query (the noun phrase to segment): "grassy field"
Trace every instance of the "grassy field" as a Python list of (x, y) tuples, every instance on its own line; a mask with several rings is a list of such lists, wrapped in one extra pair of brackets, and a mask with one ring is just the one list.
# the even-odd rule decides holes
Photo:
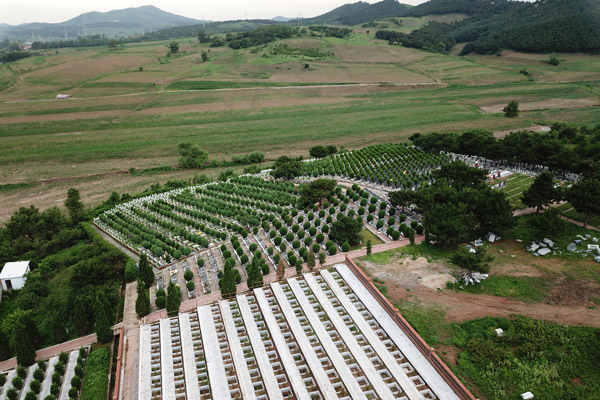
[[(348, 39), (297, 37), (283, 41), (290, 48), (318, 50), (323, 57), (306, 57), (282, 54), (274, 44), (243, 50), (201, 47), (194, 38), (180, 40), (181, 53), (167, 57), (167, 42), (128, 44), (123, 51), (109, 51), (105, 48), (62, 49), (0, 66), (0, 147), (4, 150), (0, 159), (0, 209), (0, 220), (4, 220), (20, 205), (35, 204), (43, 208), (61, 203), (68, 188), (77, 186), (87, 204), (97, 204), (114, 190), (132, 193), (155, 182), (192, 177), (196, 172), (175, 170), (152, 176), (114, 175), (120, 171), (176, 165), (176, 143), (187, 139), (199, 144), (210, 153), (210, 158), (219, 160), (254, 150), (262, 150), (270, 161), (281, 155), (307, 155), (307, 148), (316, 144), (333, 144), (351, 149), (374, 143), (405, 141), (412, 133), (469, 129), (506, 130), (525, 128), (532, 124), (560, 121), (600, 123), (596, 105), (600, 103), (597, 71), (600, 67), (600, 56), (560, 55), (564, 61), (556, 68), (543, 62), (547, 56), (505, 52), (504, 56), (468, 56), (434, 54), (387, 44), (374, 38), (375, 29), (358, 28)], [(501, 113), (483, 111), (508, 103), (512, 98), (529, 107), (518, 119), (505, 119)], [(403, 19), (403, 29), (413, 29), (428, 19)], [(64, 101), (53, 100), (57, 93), (71, 93), (75, 98)], [(530, 80), (517, 72), (525, 66), (534, 78)], [(201, 51), (209, 51), (209, 61), (201, 62)]]
[(514, 209), (523, 209), (527, 207), (521, 200), (522, 193), (528, 189), (533, 182), (535, 177), (526, 175), (515, 174), (506, 179), (506, 186), (500, 190), (506, 193), (507, 198)]

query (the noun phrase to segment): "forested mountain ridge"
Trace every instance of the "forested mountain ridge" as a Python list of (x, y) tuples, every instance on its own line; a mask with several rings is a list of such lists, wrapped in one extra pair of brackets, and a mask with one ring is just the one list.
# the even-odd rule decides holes
[(481, 15), (498, 14), (506, 12), (522, 4), (521, 2), (506, 0), (431, 0), (406, 10), (402, 16), (420, 17), (428, 15), (441, 15), (445, 14), (458, 13), (470, 15)]
[(317, 23), (351, 25), (355, 25), (380, 19), (397, 16), (401, 16), (406, 10), (411, 9), (409, 5), (403, 4), (395, 0), (384, 0), (373, 4), (370, 4), (362, 1), (350, 4), (346, 4), (329, 12), (313, 18), (308, 19), (307, 23), (313, 24)]
[[(377, 31), (377, 38), (387, 40), (392, 44), (434, 51), (447, 51), (457, 43), (467, 43), (461, 54), (474, 52), (482, 54), (492, 54), (504, 49), (512, 49), (517, 51), (547, 53), (552, 52), (600, 52), (600, 2), (593, 0), (540, 0), (533, 3), (519, 2), (499, 3), (499, 7), (506, 7), (506, 11), (499, 13), (490, 8), (481, 7), (480, 9), (489, 11), (452, 24), (431, 23), (420, 29), (407, 34), (391, 31)], [(489, 4), (488, 0), (461, 0), (460, 4), (472, 3)], [(433, 0), (425, 5), (435, 2), (440, 6), (448, 3), (444, 0)], [(458, 8), (445, 8), (457, 12)], [(429, 11), (440, 11), (444, 9), (433, 9)]]

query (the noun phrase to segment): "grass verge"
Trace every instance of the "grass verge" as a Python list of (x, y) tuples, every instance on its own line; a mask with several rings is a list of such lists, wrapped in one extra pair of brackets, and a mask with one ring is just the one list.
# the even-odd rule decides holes
[(537, 277), (504, 275), (502, 276), (490, 276), (478, 285), (465, 286), (460, 284), (452, 283), (448, 283), (448, 288), (475, 294), (486, 294), (495, 296), (504, 297), (529, 303), (539, 302), (545, 299), (547, 295), (548, 284), (546, 279)]
[(105, 399), (108, 387), (108, 380), (110, 364), (110, 343), (96, 348), (91, 352), (87, 361), (81, 391), (80, 400), (92, 400)]

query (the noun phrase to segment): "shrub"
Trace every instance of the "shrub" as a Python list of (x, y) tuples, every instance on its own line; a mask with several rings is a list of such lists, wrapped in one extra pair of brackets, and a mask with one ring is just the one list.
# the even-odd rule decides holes
[(328, 253), (331, 255), (335, 255), (337, 253), (337, 249), (335, 245), (330, 245), (332, 246), (328, 247)]
[(16, 389), (14, 388), (10, 388), (6, 393), (6, 395), (9, 400), (16, 400), (18, 396), (18, 393)]
[(393, 239), (394, 240), (398, 240), (400, 236), (400, 232), (394, 229), (391, 233), (391, 235)]
[(262, 272), (263, 275), (267, 275), (269, 272), (269, 266), (266, 264), (264, 264), (261, 266)]
[(383, 220), (378, 220), (376, 224), (377, 229), (381, 229), (382, 228), (384, 224)]
[(26, 400), (37, 400), (37, 393), (33, 392), (35, 391), (30, 391), (26, 394), (25, 399)]
[(246, 264), (249, 260), (248, 256), (245, 254), (243, 254), (240, 258), (242, 264)]
[(395, 218), (389, 218), (388, 221), (388, 225), (392, 226), (393, 225), (395, 224)]
[(21, 379), (25, 379), (27, 375), (27, 368), (24, 367), (20, 365), (17, 368), (16, 372), (17, 376), (21, 378)]
[(164, 289), (160, 289), (156, 291), (156, 297), (165, 297), (166, 295), (165, 291)]
[(350, 251), (350, 246), (348, 242), (344, 242), (342, 245), (342, 250), (343, 252), (347, 252)]
[(38, 368), (42, 370), (43, 371), (45, 371), (47, 367), (46, 362), (43, 360), (41, 360), (37, 362)]
[(251, 243), (249, 247), (250, 252), (252, 252), (256, 251), (258, 246), (254, 243)]
[(166, 304), (166, 297), (164, 296), (159, 296), (161, 297), (156, 297), (155, 304), (157, 308), (161, 309), (165, 308)]
[[(62, 375), (55, 370), (55, 371), (52, 376), (52, 383), (55, 384), (60, 385), (62, 381)], [(56, 366), (55, 367), (56, 369)]]
[(415, 229), (416, 233), (420, 235), (422, 234), (424, 230), (423, 225), (418, 225)]
[(59, 362), (63, 364), (63, 366), (67, 363), (68, 359), (68, 354), (65, 352), (61, 352), (59, 355)]
[(35, 379), (31, 381), (30, 385), (30, 389), (37, 394), (39, 393), (41, 388), (41, 384), (40, 380)]
[(77, 389), (80, 389), (81, 385), (81, 378), (77, 376), (74, 376), (71, 381), (72, 388), (73, 387)]
[(47, 395), (43, 400), (56, 400), (56, 397), (55, 396), (50, 394), (51, 395)]
[(330, 226), (326, 225), (322, 227), (322, 232), (327, 233), (329, 232), (329, 227)]
[(184, 279), (188, 282), (192, 280), (193, 278), (193, 272), (190, 270), (186, 270), (184, 274)]
[(368, 222), (372, 222), (374, 220), (374, 216), (372, 214), (368, 214), (367, 216), (367, 220)]
[(75, 375), (79, 376), (81, 378), (83, 377), (84, 369), (83, 371), (83, 366), (79, 365), (78, 364), (75, 368)]
[(44, 372), (42, 369), (38, 368), (34, 371), (33, 378), (39, 381), (42, 381), (44, 377)]
[(322, 243), (324, 240), (324, 235), (322, 233), (318, 233), (316, 236), (316, 242), (318, 243)]
[(274, 252), (274, 249), (271, 245), (267, 250), (268, 255), (273, 256)]
[(189, 281), (186, 283), (186, 287), (189, 292), (190, 292), (194, 291), (195, 287), (195, 283), (193, 281)]
[(6, 375), (2, 374), (0, 374), (0, 387), (4, 385), (6, 382)]
[(60, 384), (58, 384), (52, 383), (51, 388), (50, 386), (50, 391), (52, 395), (57, 396), (59, 394), (60, 390)]
[(78, 395), (78, 389), (74, 387), (73, 387), (69, 390), (68, 394), (70, 399), (77, 399)]
[(12, 386), (16, 388), (17, 389), (21, 389), (23, 385), (23, 381), (19, 376), (15, 376), (12, 380)]

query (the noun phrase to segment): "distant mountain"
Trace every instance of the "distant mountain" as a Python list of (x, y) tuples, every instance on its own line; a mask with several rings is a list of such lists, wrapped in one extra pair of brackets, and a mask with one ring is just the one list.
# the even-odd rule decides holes
[(295, 19), (297, 18), (289, 18), (281, 16), (277, 16), (275, 17), (270, 20), (277, 22), (287, 22)]
[(430, 1), (420, 4), (405, 11), (403, 16), (421, 17), (427, 15), (441, 15), (445, 14), (458, 13), (470, 15), (493, 14), (499, 14), (505, 12), (514, 7), (519, 5), (521, 2), (505, 0), (430, 0)]
[(88, 12), (61, 23), (31, 23), (3, 29), (5, 35), (15, 38), (55, 39), (67, 37), (72, 38), (80, 36), (99, 34), (104, 34), (108, 36), (121, 36), (139, 34), (171, 27), (198, 24), (202, 21), (181, 16), (163, 11), (153, 6), (141, 6), (143, 7), (129, 8), (104, 12)]
[(341, 6), (329, 12), (313, 18), (306, 19), (306, 23), (311, 24), (317, 23), (330, 24), (355, 25), (380, 19), (402, 15), (410, 6), (400, 3), (396, 0), (384, 0), (377, 3), (371, 4), (364, 2), (358, 2)]

